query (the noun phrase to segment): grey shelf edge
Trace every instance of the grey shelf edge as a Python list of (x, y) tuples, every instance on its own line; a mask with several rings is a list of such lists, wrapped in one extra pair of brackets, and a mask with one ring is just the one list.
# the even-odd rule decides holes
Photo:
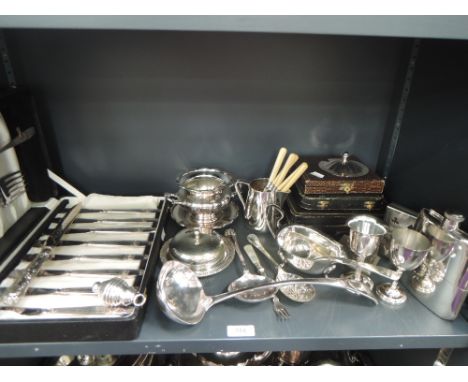
[(127, 30), (153, 30), (233, 32), (284, 33), (346, 35), (424, 38), (459, 39), (468, 39), (468, 16), (463, 16), (0, 16), (0, 28), (41, 28), (64, 29), (104, 29)]
[[(250, 307), (244, 319), (240, 319), (237, 302), (228, 307), (231, 311), (231, 316), (221, 317), (225, 314), (221, 306), (217, 311), (213, 310), (203, 323), (196, 327), (187, 327), (168, 322), (155, 306), (155, 301), (151, 301), (148, 307), (147, 315), (138, 339), (127, 341), (58, 342), (0, 344), (0, 358), (41, 357), (84, 354), (138, 354), (142, 353), (171, 354), (224, 351), (262, 351), (266, 349), (274, 351), (289, 350), (357, 350), (386, 349), (463, 348), (468, 347), (468, 324), (463, 318), (450, 322), (439, 319), (428, 312), (424, 316), (416, 315), (415, 322), (421, 321), (424, 328), (432, 327), (432, 333), (422, 333), (417, 330), (406, 330), (390, 319), (382, 325), (380, 322), (375, 325), (381, 333), (377, 335), (370, 326), (368, 336), (362, 333), (362, 325), (356, 325), (359, 318), (353, 317), (351, 326), (343, 316), (342, 327), (358, 326), (353, 330), (346, 330), (346, 334), (332, 335), (322, 328), (317, 331), (317, 319), (310, 319), (310, 331), (308, 335), (304, 335), (303, 327), (294, 334), (291, 330), (297, 328), (297, 321), (293, 319), (288, 322), (278, 322), (274, 317), (264, 318), (273, 315), (268, 302)], [(230, 324), (239, 325), (249, 323), (254, 324), (258, 333), (258, 337), (228, 338), (225, 332), (226, 325)], [(259, 310), (268, 311), (267, 315), (258, 314)], [(387, 325), (387, 331), (380, 330)], [(320, 301), (319, 306), (327, 301)], [(332, 319), (329, 325), (334, 325)], [(292, 313), (296, 310), (289, 308)]]

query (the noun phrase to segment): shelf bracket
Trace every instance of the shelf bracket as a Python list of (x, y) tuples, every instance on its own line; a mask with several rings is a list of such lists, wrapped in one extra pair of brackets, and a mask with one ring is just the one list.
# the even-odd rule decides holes
[(394, 109), (391, 115), (380, 152), (379, 162), (377, 168), (380, 175), (385, 179), (389, 176), (397, 145), (401, 129), (414, 75), (418, 56), (421, 44), (421, 39), (414, 39), (411, 48), (409, 56), (406, 66), (406, 70), (403, 81), (396, 97)]

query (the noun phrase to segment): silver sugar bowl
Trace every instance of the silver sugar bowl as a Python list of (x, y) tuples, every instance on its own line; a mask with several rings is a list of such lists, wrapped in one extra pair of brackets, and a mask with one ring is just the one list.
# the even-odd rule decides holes
[(201, 224), (211, 223), (217, 221), (223, 213), (224, 209), (230, 204), (232, 196), (233, 178), (227, 173), (218, 169), (203, 168), (191, 171), (182, 174), (177, 180), (179, 188), (177, 194), (168, 194), (167, 197), (174, 205), (179, 205), (190, 210), (192, 220)]

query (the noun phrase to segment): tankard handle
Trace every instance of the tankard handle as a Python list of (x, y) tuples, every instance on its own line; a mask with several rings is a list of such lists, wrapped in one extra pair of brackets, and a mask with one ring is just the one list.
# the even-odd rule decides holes
[[(276, 238), (276, 230), (279, 229), (281, 220), (285, 217), (285, 215), (283, 211), (278, 205), (274, 204), (268, 204), (266, 208), (266, 223), (269, 230), (273, 237), (274, 238)], [(272, 221), (274, 221), (275, 213), (278, 212), (280, 216), (276, 224), (276, 227), (272, 227)], [(273, 210), (271, 214), (271, 219), (268, 217), (270, 217), (270, 213), (269, 212), (272, 208)]]
[(241, 186), (245, 186), (250, 187), (249, 183), (245, 182), (246, 181), (237, 180), (234, 185), (236, 193), (241, 203), (244, 210), (245, 211), (247, 207), (246, 206), (246, 202), (243, 196), (242, 197)]

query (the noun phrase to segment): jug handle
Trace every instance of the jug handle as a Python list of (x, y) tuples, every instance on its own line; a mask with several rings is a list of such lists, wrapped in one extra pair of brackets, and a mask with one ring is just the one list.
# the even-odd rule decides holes
[(238, 180), (237, 180), (234, 185), (236, 193), (241, 203), (244, 210), (245, 212), (246, 208), (246, 202), (242, 195), (241, 188), (241, 186), (245, 186), (250, 187), (249, 185), (250, 184), (244, 181)]
[[(280, 225), (281, 220), (285, 217), (285, 215), (283, 211), (278, 205), (274, 204), (268, 204), (266, 208), (266, 223), (269, 230), (273, 237), (274, 238), (276, 239), (276, 229), (278, 229)], [(270, 208), (276, 210), (272, 212), (274, 217), (275, 212), (279, 212), (280, 216), (280, 217), (277, 222), (275, 229), (274, 230), (268, 217), (269, 217), (269, 212)]]

